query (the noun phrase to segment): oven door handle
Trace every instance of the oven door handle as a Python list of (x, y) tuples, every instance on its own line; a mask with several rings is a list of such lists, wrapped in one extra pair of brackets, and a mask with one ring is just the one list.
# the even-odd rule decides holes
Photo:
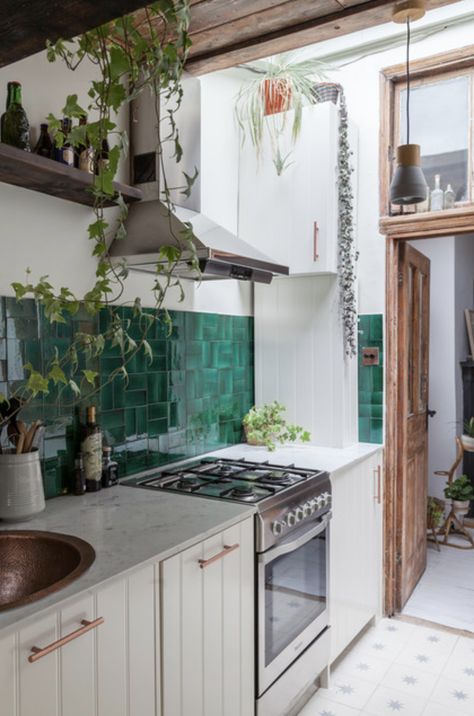
[(271, 549), (264, 553), (259, 555), (259, 561), (266, 565), (278, 557), (293, 551), (301, 547), (324, 531), (327, 527), (332, 516), (332, 513), (327, 513), (321, 520), (319, 523), (309, 530), (304, 532), (300, 537), (290, 542), (284, 543)]

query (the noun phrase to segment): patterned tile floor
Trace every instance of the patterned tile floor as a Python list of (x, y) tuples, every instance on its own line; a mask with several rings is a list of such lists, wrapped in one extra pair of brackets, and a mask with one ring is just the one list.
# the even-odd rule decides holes
[(332, 672), (330, 689), (319, 689), (302, 710), (298, 716), (392, 716), (397, 713), (403, 716), (474, 716), (474, 638), (463, 636), (394, 619), (383, 619), (374, 627), (369, 629), (339, 662)]

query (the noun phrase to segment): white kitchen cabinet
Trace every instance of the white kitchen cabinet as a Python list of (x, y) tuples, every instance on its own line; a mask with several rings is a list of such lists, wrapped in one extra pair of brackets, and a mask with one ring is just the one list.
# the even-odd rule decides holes
[(383, 562), (383, 525), (382, 521), (383, 505), (383, 450), (378, 450), (374, 455), (348, 468), (337, 471), (331, 478), (333, 494), (333, 515), (330, 538), (330, 612), (331, 634), (331, 661), (335, 660), (357, 635), (372, 619), (380, 617), (382, 609)]
[[(17, 632), (0, 638), (0, 716), (159, 716), (160, 710), (155, 676), (159, 671), (159, 651), (156, 647), (155, 615), (159, 602), (157, 565), (148, 565), (135, 571), (126, 578), (115, 580), (26, 625)], [(82, 619), (91, 621), (102, 616), (105, 622), (32, 663), (27, 660), (33, 646), (44, 647), (80, 628)]]
[[(247, 136), (241, 147), (239, 167), (239, 236), (279, 263), (288, 266), (292, 275), (337, 274), (337, 262), (338, 202), (337, 196), (338, 118), (338, 109), (332, 102), (304, 107), (301, 133), (295, 144), (291, 143), (292, 112), (288, 113), (287, 122), (282, 140), (283, 154), (290, 152), (287, 168), (278, 177), (272, 160), (268, 136), (265, 132), (262, 151), (259, 158), (251, 141)], [(352, 127), (350, 135), (351, 146), (356, 150), (357, 136)]]
[[(162, 690), (163, 716), (252, 716), (254, 712), (254, 571), (253, 517), (242, 522), (164, 561), (161, 566), (162, 602)], [(210, 560), (202, 569), (200, 560)], [(226, 553), (223, 548), (239, 545)]]

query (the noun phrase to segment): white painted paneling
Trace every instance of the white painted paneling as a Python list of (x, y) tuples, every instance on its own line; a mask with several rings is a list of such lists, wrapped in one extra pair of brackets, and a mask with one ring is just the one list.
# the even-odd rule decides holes
[(155, 632), (154, 628), (155, 616), (155, 600), (154, 596), (155, 586), (154, 565), (148, 565), (128, 577), (128, 670), (129, 692), (129, 711), (126, 716), (155, 716)]
[[(63, 716), (94, 716), (95, 712), (96, 673), (95, 654), (95, 638), (94, 629), (67, 644), (58, 651), (60, 663), (60, 697)], [(80, 628), (82, 619), (94, 620), (94, 603), (92, 595), (80, 599), (60, 611), (60, 636), (62, 637)]]
[(19, 716), (37, 716), (44, 714), (48, 716), (59, 716), (58, 693), (58, 651), (53, 652), (33, 663), (28, 662), (28, 657), (31, 653), (31, 647), (44, 647), (58, 639), (58, 619), (57, 614), (53, 613), (23, 628), (19, 634), (19, 648), (18, 652), (19, 664)]
[(311, 432), (312, 443), (333, 447), (343, 447), (357, 441), (357, 388), (356, 359), (344, 359), (342, 329), (339, 317), (337, 278), (330, 276), (277, 279), (269, 286), (255, 286), (255, 387), (257, 404), (269, 403), (276, 399), (287, 407), (287, 420), (300, 424)]
[(16, 634), (11, 634), (0, 639), (0, 714), (7, 716), (17, 716), (17, 676), (16, 672), (17, 654)]
[(380, 616), (382, 592), (382, 492), (380, 505), (376, 499), (377, 492), (377, 466), (383, 462), (381, 451), (350, 468), (338, 471), (332, 479), (333, 499), (333, 516), (330, 529), (330, 613), (331, 635), (331, 660), (335, 660), (346, 647), (372, 618)]
[[(253, 518), (242, 523), (197, 545), (162, 563), (162, 602), (163, 716), (250, 716), (254, 709), (254, 583)], [(238, 549), (203, 569), (199, 567), (199, 558), (208, 559), (222, 550), (223, 546), (238, 543)]]
[(127, 716), (127, 686), (128, 682), (127, 675), (128, 668), (127, 657), (127, 621), (126, 580), (120, 580), (104, 587), (97, 594), (97, 603), (96, 610), (97, 616), (103, 616), (105, 621), (96, 631), (97, 647), (97, 677), (98, 691), (97, 695), (98, 709), (98, 716)]

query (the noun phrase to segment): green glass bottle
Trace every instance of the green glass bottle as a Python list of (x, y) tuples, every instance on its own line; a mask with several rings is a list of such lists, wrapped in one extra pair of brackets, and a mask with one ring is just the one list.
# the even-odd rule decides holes
[(30, 152), (29, 135), (29, 124), (26, 113), (22, 105), (21, 83), (17, 82), (8, 82), (7, 104), (7, 108), (1, 119), (1, 141), (5, 143)]

